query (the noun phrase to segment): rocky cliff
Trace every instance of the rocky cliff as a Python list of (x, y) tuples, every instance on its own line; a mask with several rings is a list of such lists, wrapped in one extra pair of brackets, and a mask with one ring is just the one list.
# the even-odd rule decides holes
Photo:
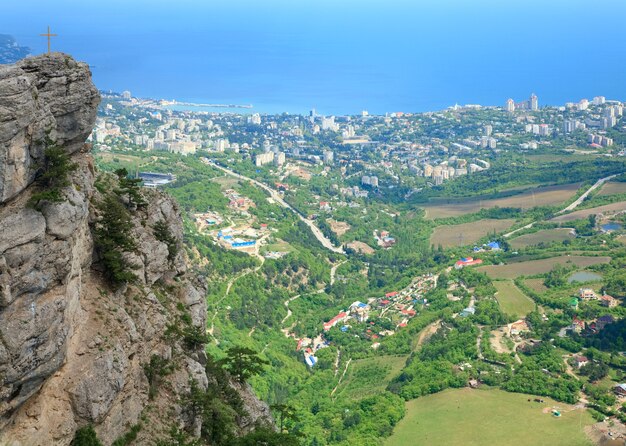
[[(16, 65), (0, 66), (0, 444), (21, 445), (69, 445), (79, 427), (91, 424), (106, 446), (140, 422), (142, 426), (135, 444), (149, 444), (174, 426), (190, 426), (199, 434), (201, 421), (183, 403), (193, 384), (204, 390), (218, 379), (206, 371), (206, 358), (202, 344), (185, 342), (185, 330), (203, 334), (206, 323), (206, 306), (202, 284), (189, 272), (182, 244), (182, 224), (178, 206), (167, 196), (155, 190), (142, 190), (146, 204), (130, 213), (132, 238), (137, 248), (124, 254), (137, 278), (132, 284), (114, 288), (102, 277), (103, 268), (94, 245), (94, 229), (101, 217), (104, 197), (118, 186), (116, 176), (96, 173), (86, 140), (94, 124), (99, 95), (91, 80), (90, 68), (66, 55), (57, 53), (24, 60)], [(52, 144), (65, 150), (75, 167), (60, 202), (42, 202), (35, 210), (29, 200), (38, 187), (34, 181), (41, 172), (45, 150)], [(226, 385), (236, 392), (244, 407), (236, 417), (241, 432), (269, 419), (268, 407), (254, 398), (249, 389), (229, 381)], [(168, 242), (158, 237), (154, 228), (163, 223), (172, 237)], [(153, 376), (158, 363), (159, 373)]]

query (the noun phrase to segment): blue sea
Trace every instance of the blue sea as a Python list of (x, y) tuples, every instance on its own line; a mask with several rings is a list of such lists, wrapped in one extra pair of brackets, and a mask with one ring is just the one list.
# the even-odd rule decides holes
[(355, 114), (363, 110), (379, 114), (398, 111), (413, 112), (436, 110), (458, 104), (502, 105), (508, 97), (523, 101), (534, 91), (542, 104), (556, 105), (604, 94), (609, 99), (626, 100), (626, 0), (360, 0), (149, 0), (24, 0), (3, 2), (0, 13), (0, 33), (11, 34), (38, 54), (46, 50), (46, 39), (40, 36), (49, 24), (58, 35), (52, 46), (92, 65), (95, 83), (101, 90), (130, 90), (135, 96), (207, 103), (252, 104), (255, 108), (241, 112), (281, 113), (305, 113), (314, 108), (321, 114)]

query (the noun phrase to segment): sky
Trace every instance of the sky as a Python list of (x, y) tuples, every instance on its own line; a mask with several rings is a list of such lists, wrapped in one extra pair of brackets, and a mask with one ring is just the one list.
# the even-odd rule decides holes
[(92, 65), (95, 83), (103, 90), (130, 90), (137, 96), (167, 98), (190, 101), (253, 104), (257, 110), (271, 112), (302, 112), (314, 107), (324, 113), (357, 113), (363, 108), (375, 113), (437, 110), (459, 102), (501, 106), (509, 96), (521, 101), (536, 91), (542, 104), (559, 104), (597, 95), (626, 100), (626, 47), (624, 43), (625, 0), (508, 0), (366, 1), (346, 0), (268, 0), (264, 1), (134, 0), (23, 0), (6, 2), (0, 16), (0, 33), (11, 34), (35, 53), (45, 52), (46, 40), (39, 36), (49, 24), (58, 35), (52, 46)]

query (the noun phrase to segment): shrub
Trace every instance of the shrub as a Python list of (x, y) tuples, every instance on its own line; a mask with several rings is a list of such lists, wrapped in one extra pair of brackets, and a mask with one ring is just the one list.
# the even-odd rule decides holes
[(50, 140), (47, 140), (48, 147), (45, 149), (43, 163), (40, 174), (36, 178), (35, 183), (39, 190), (30, 197), (28, 204), (38, 210), (42, 201), (55, 202), (59, 202), (63, 201), (63, 197), (61, 189), (71, 184), (69, 177), (70, 173), (76, 170), (78, 166), (76, 163), (72, 163), (68, 154), (64, 149), (52, 144)]
[(71, 444), (73, 446), (102, 446), (102, 444), (97, 437), (96, 433), (91, 425), (89, 425), (81, 428), (76, 431), (74, 438)]

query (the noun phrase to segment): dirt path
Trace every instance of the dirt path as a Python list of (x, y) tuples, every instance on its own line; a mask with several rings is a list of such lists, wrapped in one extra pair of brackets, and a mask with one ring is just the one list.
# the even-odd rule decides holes
[(419, 335), (415, 346), (414, 351), (423, 345), (432, 335), (436, 333), (436, 332), (441, 326), (441, 320), (437, 320), (426, 327), (421, 331)]
[(220, 305), (228, 296), (233, 285), (235, 281), (251, 273), (255, 273), (259, 271), (262, 267), (265, 261), (265, 258), (257, 254), (256, 253), (257, 257), (261, 260), (261, 264), (253, 269), (245, 271), (229, 280), (227, 287), (224, 294), (216, 303), (216, 307), (212, 317), (211, 318), (211, 326), (207, 329), (207, 333), (211, 335), (214, 339), (217, 345), (219, 345), (219, 340), (214, 336), (215, 324), (215, 320), (220, 310)]
[(340, 262), (336, 264), (335, 264), (331, 267), (330, 274), (330, 285), (332, 286), (334, 284), (335, 280), (336, 271), (338, 267), (347, 262), (347, 260), (344, 260)]
[(481, 345), (483, 333), (483, 328), (480, 324), (479, 326), (478, 324), (479, 334), (477, 338), (476, 345), (478, 357), (478, 359), (483, 360), (484, 358), (483, 353), (482, 355)]
[(292, 312), (290, 308), (289, 307), (289, 303), (299, 298), (302, 295), (297, 295), (290, 298), (283, 303), (287, 310), (287, 315), (283, 318), (281, 322), (281, 326), (284, 325), (284, 324), (288, 318), (292, 315)]
[(504, 342), (504, 333), (498, 329), (491, 331), (491, 335), (494, 336), (490, 338), (490, 343), (495, 352), (501, 354), (509, 354), (512, 352), (508, 348)]
[(341, 356), (341, 352), (338, 348), (337, 353), (337, 354), (334, 366), (334, 376), (336, 377), (338, 373), (339, 365)]
[(332, 391), (330, 395), (332, 397), (337, 390), (345, 376), (345, 375), (352, 360), (352, 358), (350, 358), (347, 362), (343, 372), (337, 384)]

